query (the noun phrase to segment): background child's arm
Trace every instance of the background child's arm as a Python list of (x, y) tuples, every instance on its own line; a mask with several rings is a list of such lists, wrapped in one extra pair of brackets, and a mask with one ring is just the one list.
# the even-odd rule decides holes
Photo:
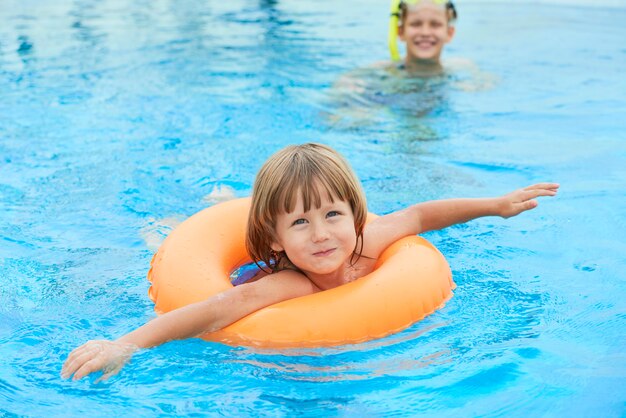
[(536, 207), (538, 203), (535, 198), (542, 196), (554, 196), (557, 192), (559, 185), (555, 183), (540, 183), (516, 190), (503, 196), (494, 198), (480, 198), (454, 199), (431, 201), (416, 204), (407, 208), (379, 218), (366, 227), (363, 254), (372, 257), (376, 257), (389, 245), (402, 237), (445, 228), (452, 225), (466, 222), (483, 216), (498, 216), (509, 218)]
[(62, 377), (67, 378), (74, 374), (74, 381), (99, 370), (104, 372), (102, 379), (106, 379), (118, 372), (135, 351), (141, 348), (147, 348), (159, 345), (171, 340), (190, 338), (209, 332), (216, 331), (266, 306), (285, 300), (313, 293), (317, 290), (310, 280), (301, 274), (290, 270), (286, 270), (278, 273), (269, 275), (260, 280), (235, 287), (202, 301), (175, 310), (162, 315), (115, 341), (102, 340), (89, 342), (72, 351), (62, 368)]

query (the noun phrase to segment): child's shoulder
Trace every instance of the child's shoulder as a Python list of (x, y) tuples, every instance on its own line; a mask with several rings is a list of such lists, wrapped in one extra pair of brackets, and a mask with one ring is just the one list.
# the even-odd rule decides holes
[(404, 211), (399, 211), (378, 217), (366, 225), (363, 234), (363, 255), (376, 260), (384, 250), (395, 241), (407, 235), (401, 225), (406, 221)]
[(402, 65), (391, 61), (378, 61), (366, 66), (356, 68), (340, 76), (334, 84), (333, 88), (340, 91), (345, 90), (358, 93), (363, 93), (370, 90), (381, 82), (401, 75), (402, 71)]
[(443, 60), (443, 64), (446, 69), (454, 70), (455, 69), (478, 69), (478, 67), (471, 59), (460, 57), (450, 57)]
[(444, 65), (445, 71), (455, 79), (454, 86), (459, 89), (464, 91), (471, 92), (484, 91), (489, 90), (495, 87), (500, 80), (496, 75), (484, 71), (472, 60), (465, 58), (455, 57), (444, 60)]

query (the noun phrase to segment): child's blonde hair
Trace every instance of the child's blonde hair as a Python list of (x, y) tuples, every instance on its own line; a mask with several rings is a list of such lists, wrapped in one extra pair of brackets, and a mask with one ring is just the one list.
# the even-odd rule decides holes
[[(433, 2), (437, 4), (441, 4), (444, 6), (448, 23), (451, 25), (455, 23), (458, 17), (457, 11), (452, 1), (449, 0), (447, 1), (438, 0)], [(404, 26), (410, 7), (420, 2), (421, 1), (401, 1), (399, 5), (399, 22), (400, 26)]]
[(271, 271), (275, 272), (291, 264), (284, 253), (275, 253), (270, 246), (277, 241), (275, 231), (278, 214), (293, 212), (299, 195), (302, 199), (305, 212), (315, 205), (318, 209), (321, 205), (320, 187), (327, 193), (327, 197), (333, 202), (337, 199), (348, 203), (352, 209), (357, 239), (354, 255), (358, 258), (362, 249), (362, 236), (367, 214), (366, 200), (360, 182), (346, 160), (332, 148), (321, 144), (309, 143), (289, 146), (272, 155), (264, 164), (257, 175), (253, 188), (251, 207), (248, 220), (246, 236), (246, 248), (253, 261), (260, 267), (259, 262), (264, 262)]

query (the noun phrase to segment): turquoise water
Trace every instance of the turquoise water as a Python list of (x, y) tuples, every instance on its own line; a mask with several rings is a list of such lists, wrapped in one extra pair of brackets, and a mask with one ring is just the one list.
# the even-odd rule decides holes
[[(626, 243), (626, 78), (622, 75), (626, 62), (626, 5), (613, 2), (591, 7), (525, 3), (503, 4), (460, 2), (458, 32), (445, 57), (472, 60), (480, 74), (463, 71), (428, 80), (370, 81), (382, 90), (348, 94), (335, 87), (342, 75), (387, 58), (385, 43), (387, 3), (371, 0), (350, 3), (325, 1), (137, 2), (114, 1), (57, 3), (7, 0), (0, 7), (0, 416), (302, 415), (307, 416), (547, 416), (620, 417), (626, 415)], [(226, 195), (248, 196), (255, 172), (266, 157), (288, 143), (321, 140), (345, 154), (363, 181), (371, 211), (385, 213), (414, 202), (435, 198), (496, 195), (543, 179), (562, 183), (558, 198), (542, 200), (536, 210), (508, 220), (487, 218), (426, 235), (448, 258), (458, 287), (446, 307), (399, 334), (368, 343), (331, 349), (267, 351), (187, 340), (139, 353), (120, 375), (105, 383), (64, 381), (59, 376), (62, 361), (73, 348), (89, 339), (117, 337), (154, 317), (145, 277), (153, 249), (174, 224)]]

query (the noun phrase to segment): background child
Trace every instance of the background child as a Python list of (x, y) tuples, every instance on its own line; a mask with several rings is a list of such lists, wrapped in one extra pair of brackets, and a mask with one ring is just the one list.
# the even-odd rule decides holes
[(65, 379), (73, 374), (75, 380), (97, 371), (103, 371), (103, 380), (117, 373), (136, 350), (156, 346), (171, 340), (188, 338), (218, 330), (263, 307), (286, 300), (330, 289), (363, 277), (373, 271), (376, 260), (384, 249), (400, 238), (442, 228), (484, 216), (511, 217), (537, 206), (536, 196), (555, 196), (559, 184), (543, 183), (527, 187), (497, 198), (440, 200), (421, 203), (381, 217), (366, 225), (367, 205), (360, 183), (347, 162), (331, 148), (317, 143), (286, 147), (271, 157), (260, 170), (255, 181), (246, 235), (246, 244), (253, 262), (266, 264), (266, 270), (259, 279), (232, 288), (201, 302), (195, 303), (160, 316), (115, 341), (90, 341), (74, 350), (63, 365), (62, 375)]
[[(384, 124), (391, 116), (393, 125), (407, 126), (403, 131), (417, 132), (416, 139), (429, 140), (439, 138), (439, 134), (431, 129), (425, 119), (428, 115), (445, 113), (448, 109), (450, 92), (456, 90), (472, 92), (490, 89), (496, 84), (498, 78), (482, 71), (469, 59), (457, 57), (442, 59), (444, 48), (455, 37), (457, 12), (452, 2), (445, 0), (392, 0), (388, 40), (392, 61), (377, 62), (365, 67), (358, 68), (340, 76), (329, 93), (329, 101), (324, 115), (327, 122), (336, 128), (360, 128), (379, 123)], [(399, 41), (405, 45), (406, 55), (402, 59), (398, 46)]]

